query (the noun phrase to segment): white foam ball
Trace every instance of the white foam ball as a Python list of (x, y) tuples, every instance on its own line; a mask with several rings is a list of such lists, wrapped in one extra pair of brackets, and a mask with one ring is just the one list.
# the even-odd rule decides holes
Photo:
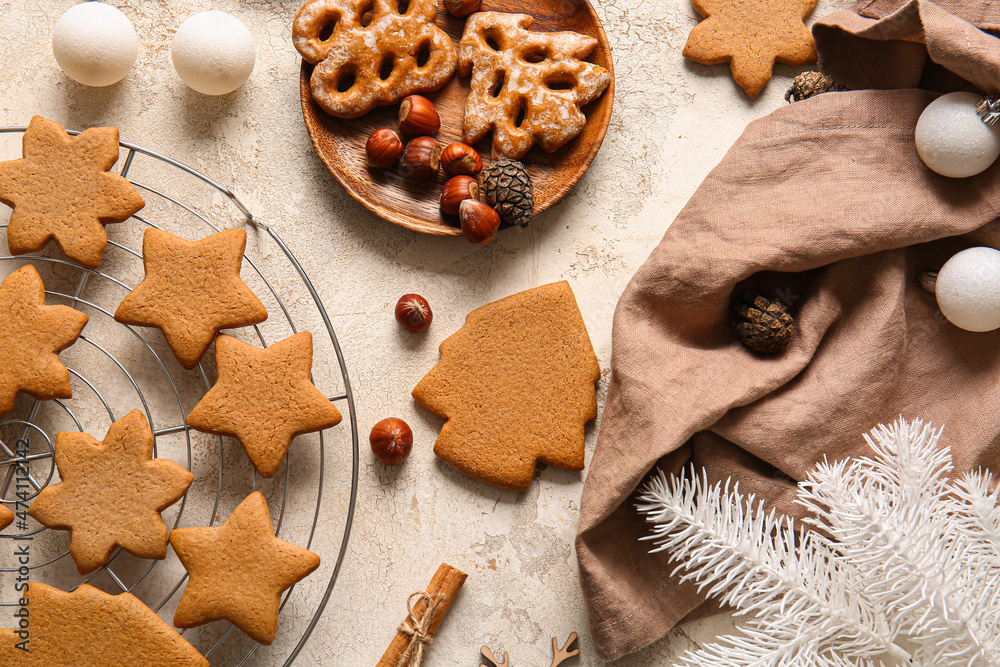
[(254, 67), (256, 54), (253, 36), (240, 20), (227, 13), (215, 10), (198, 13), (188, 18), (176, 32), (171, 47), (173, 64), (181, 79), (195, 91), (208, 95), (223, 95), (236, 90), (248, 79)]
[(131, 21), (118, 9), (99, 2), (85, 2), (74, 6), (61, 15), (54, 27), (52, 42), (53, 53), (59, 66), (66, 75), (84, 85), (99, 87), (114, 84), (123, 78), (134, 64), (137, 57), (139, 42)]
[(982, 97), (968, 92), (956, 92), (943, 95), (929, 104), (919, 117), (915, 132), (915, 141), (919, 156), (928, 167), (937, 173), (947, 177), (960, 178), (974, 175), (986, 170), (1000, 155), (1000, 127), (993, 127), (983, 123), (975, 110)]
[(975, 332), (989, 331), (1000, 328), (1000, 251), (987, 247), (975, 247), (961, 251), (950, 258), (939, 271), (936, 281), (935, 288), (938, 305), (947, 319), (960, 328)]

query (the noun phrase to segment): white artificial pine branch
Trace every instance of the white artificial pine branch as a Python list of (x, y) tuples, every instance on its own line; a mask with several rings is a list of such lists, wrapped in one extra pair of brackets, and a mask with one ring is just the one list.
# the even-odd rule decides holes
[[(685, 570), (681, 580), (698, 580), (699, 589), (746, 614), (757, 614), (775, 641), (766, 645), (743, 642), (744, 637), (729, 637), (716, 647), (718, 662), (710, 662), (708, 655), (699, 656), (694, 665), (789, 665), (812, 664), (803, 660), (806, 653), (821, 655), (835, 647), (847, 656), (867, 659), (887, 655), (891, 664), (903, 664), (909, 654), (893, 644), (892, 635), (881, 611), (854, 592), (862, 586), (857, 572), (836, 560), (821, 535), (797, 531), (792, 520), (764, 513), (759, 505), (754, 512), (753, 497), (744, 498), (727, 484), (710, 486), (704, 478), (668, 481), (661, 472), (645, 488), (639, 508), (655, 526), (651, 537), (659, 543), (655, 551), (668, 551), (671, 560), (681, 563), (675, 572)], [(800, 639), (808, 636), (808, 642), (800, 647)], [(820, 661), (813, 664), (825, 666), (832, 663)]]
[(839, 554), (859, 568), (866, 583), (866, 595), (884, 604), (889, 622), (920, 646), (914, 657), (933, 665), (1000, 665), (998, 638), (977, 616), (975, 595), (967, 579), (973, 542), (958, 530), (956, 517), (962, 508), (946, 475), (951, 471), (950, 449), (937, 447), (941, 432), (924, 425), (919, 419), (910, 423), (900, 420), (891, 427), (880, 425), (866, 438), (874, 455), (851, 461), (846, 468), (820, 464), (800, 486), (800, 501), (815, 514), (814, 523), (834, 538)]
[[(870, 457), (818, 465), (799, 488), (799, 501), (814, 514), (810, 521), (820, 532), (798, 530), (790, 519), (780, 518), (727, 483), (710, 486), (705, 478), (668, 479), (660, 472), (645, 486), (638, 507), (654, 525), (651, 537), (677, 564), (683, 580), (695, 580), (703, 591), (753, 618), (740, 632), (684, 656), (684, 663), (701, 667), (777, 666), (918, 665), (922, 667), (1000, 667), (1000, 494), (988, 473), (969, 474), (954, 483), (947, 476), (952, 469), (950, 451), (939, 447), (940, 431), (901, 419), (890, 427), (880, 425), (866, 439), (873, 450)], [(901, 640), (915, 646), (912, 658), (900, 645)]]

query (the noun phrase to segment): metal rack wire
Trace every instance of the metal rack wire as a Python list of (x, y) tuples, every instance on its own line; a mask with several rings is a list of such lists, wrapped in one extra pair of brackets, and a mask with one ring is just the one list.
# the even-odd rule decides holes
[[(326, 586), (317, 586), (309, 579), (284, 593), (282, 611), (291, 600), (315, 610), (303, 627), (279, 629), (280, 651), (272, 645), (261, 659), (269, 663), (290, 665), (303, 649), (332, 595), (348, 545), (357, 496), (359, 457), (355, 405), (344, 358), (329, 317), (311, 280), (277, 232), (252, 214), (231, 191), (199, 171), (155, 151), (121, 141), (125, 157), (118, 172), (132, 182), (148, 203), (131, 221), (108, 227), (109, 243), (101, 269), (88, 270), (51, 253), (0, 257), (0, 269), (28, 260), (44, 273), (48, 303), (63, 303), (88, 313), (91, 319), (76, 344), (61, 354), (71, 374), (74, 398), (43, 402), (23, 396), (14, 412), (0, 418), (0, 501), (15, 509), (15, 479), (23, 482), (22, 502), (29, 501), (54, 480), (54, 429), (85, 431), (102, 438), (98, 425), (121, 418), (131, 408), (142, 408), (155, 435), (154, 456), (172, 458), (197, 475), (190, 491), (175, 507), (173, 521), (164, 516), (169, 528), (180, 527), (195, 488), (212, 492), (208, 483), (199, 484), (199, 471), (216, 467), (197, 460), (208, 442), (214, 442), (218, 453), (216, 476), (211, 513), (201, 525), (213, 525), (221, 519), (220, 507), (233, 492), (239, 499), (262, 486), (268, 493), (277, 536), (317, 551), (317, 531), (330, 529), (333, 536), (323, 544), (340, 546), (323, 553)], [(130, 245), (146, 226), (176, 232), (182, 219), (197, 230), (206, 227), (198, 238), (223, 230), (217, 223), (224, 219), (256, 232), (259, 260), (247, 249), (243, 269), (244, 278), (267, 304), (270, 316), (267, 322), (230, 333), (264, 346), (301, 329), (291, 313), (306, 310), (298, 289), (304, 288), (310, 300), (307, 318), (314, 324), (314, 375), (322, 362), (321, 349), (330, 347), (338, 363), (332, 376), (313, 380), (337, 404), (346, 404), (345, 422), (292, 447), (283, 470), (271, 480), (260, 479), (254, 471), (249, 488), (223, 481), (233, 468), (246, 469), (243, 454), (222, 438), (201, 438), (186, 426), (187, 410), (210, 388), (211, 354), (193, 371), (184, 371), (172, 358), (158, 331), (113, 322), (114, 308), (100, 302), (102, 297), (119, 299), (132, 290), (142, 253)], [(37, 538), (44, 555), (27, 566), (32, 577), (53, 573), (60, 586), (70, 591), (85, 582), (136, 595), (167, 620), (187, 577), (171, 552), (173, 570), (163, 561), (140, 561), (118, 549), (106, 565), (82, 578), (65, 566), (72, 563), (63, 547), (69, 534), (18, 523), (0, 534), (0, 545)], [(186, 635), (213, 664), (246, 664), (261, 648), (220, 623), (214, 630)], [(221, 194), (212, 216), (135, 176), (138, 162), (149, 162), (151, 176), (158, 172), (169, 182), (180, 174), (195, 178), (195, 184), (208, 187), (210, 200)], [(108, 388), (87, 371), (88, 360), (121, 374), (125, 381)], [(7, 568), (0, 552), (0, 585), (20, 569), (16, 562)], [(26, 127), (4, 127), (0, 134), (23, 133)], [(314, 496), (314, 507), (302, 502), (308, 489)], [(136, 399), (117, 400), (122, 388)], [(0, 587), (0, 607), (17, 604), (4, 598)], [(151, 199), (161, 203), (162, 214), (151, 209)], [(322, 338), (317, 329), (323, 327), (330, 338)], [(349, 477), (350, 495), (342, 493)], [(308, 581), (308, 592), (296, 593)], [(337, 554), (331, 569), (328, 558)]]

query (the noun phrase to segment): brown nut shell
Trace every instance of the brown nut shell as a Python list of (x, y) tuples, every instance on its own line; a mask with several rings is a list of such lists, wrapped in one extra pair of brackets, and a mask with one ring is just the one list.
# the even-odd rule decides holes
[(412, 451), (413, 437), (410, 427), (401, 419), (392, 417), (381, 420), (372, 428), (369, 439), (371, 448), (376, 458), (385, 465), (398, 465), (404, 462)]
[(405, 330), (416, 333), (421, 333), (427, 330), (432, 322), (433, 316), (430, 306), (425, 298), (417, 294), (405, 294), (398, 300), (394, 310), (395, 319)]
[(366, 161), (369, 166), (375, 168), (389, 168), (394, 167), (404, 151), (404, 145), (394, 131), (384, 128), (373, 131), (366, 143)]
[(467, 199), (479, 199), (479, 185), (473, 177), (465, 175), (459, 175), (448, 180), (443, 186), (440, 201), (440, 207), (442, 212), (449, 215), (458, 215), (460, 204)]
[(443, 151), (441, 157), (442, 168), (448, 175), (474, 175), (483, 169), (483, 165), (481, 157), (475, 149), (461, 142), (457, 142), (448, 145)]
[(410, 135), (431, 135), (436, 133), (440, 128), (441, 123), (439, 114), (434, 104), (426, 98), (419, 95), (410, 95), (401, 102), (398, 116), (400, 131)]
[(492, 241), (495, 237), (500, 225), (500, 218), (497, 212), (485, 203), (472, 199), (468, 199), (461, 202), (459, 209), (459, 217), (463, 236), (473, 244), (486, 244)]
[(433, 178), (437, 173), (440, 166), (440, 156), (442, 152), (442, 148), (434, 138), (427, 136), (422, 136), (411, 140), (405, 147), (400, 166), (400, 171), (406, 176), (418, 178)]

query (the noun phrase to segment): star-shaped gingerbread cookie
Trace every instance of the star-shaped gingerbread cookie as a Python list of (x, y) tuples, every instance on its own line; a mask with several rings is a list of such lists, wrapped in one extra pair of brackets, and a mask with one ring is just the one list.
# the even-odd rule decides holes
[(311, 382), (312, 338), (310, 332), (301, 332), (261, 350), (228, 335), (220, 335), (216, 342), (218, 381), (188, 415), (187, 424), (195, 429), (217, 435), (230, 435), (239, 440), (253, 465), (262, 476), (269, 478), (275, 474), (285, 458), (292, 440), (297, 435), (321, 430), (338, 424), (342, 418), (340, 412)]
[(795, 65), (815, 62), (817, 56), (813, 37), (802, 21), (814, 8), (817, 0), (692, 0), (693, 7), (705, 19), (692, 30), (683, 52), (685, 58), (704, 65), (714, 65), (728, 62), (735, 82), (742, 87), (750, 98), (754, 98), (771, 78), (774, 62)]
[(137, 408), (113, 424), (102, 442), (85, 433), (59, 432), (56, 439), (55, 460), (62, 482), (43, 489), (29, 507), (29, 514), (46, 527), (71, 530), (70, 552), (82, 576), (107, 563), (116, 545), (140, 558), (165, 559), (168, 531), (159, 514), (183, 496), (193, 480), (193, 474), (169, 459), (152, 459), (154, 437), (143, 413)]
[(315, 553), (275, 537), (266, 500), (258, 490), (244, 499), (223, 524), (215, 528), (199, 527), (176, 529), (170, 532), (170, 542), (189, 575), (189, 580), (180, 600), (174, 619), (174, 626), (181, 628), (190, 628), (221, 619), (228, 620), (257, 642), (270, 646), (276, 635), (281, 593), (319, 567), (320, 559)]
[(242, 229), (227, 230), (197, 241), (190, 241), (161, 230), (150, 228), (144, 232), (143, 247), (144, 279), (120, 304), (115, 314), (115, 320), (129, 325), (157, 327), (162, 331), (175, 356), (184, 368), (190, 369), (197, 365), (220, 329), (255, 325), (267, 319), (267, 311), (262, 303), (239, 276), (246, 242), (246, 232)]
[(39, 251), (53, 238), (67, 257), (93, 270), (99, 266), (108, 239), (104, 225), (123, 222), (144, 206), (143, 200), (128, 180), (109, 171), (119, 157), (118, 129), (114, 127), (92, 128), (72, 138), (58, 123), (36, 116), (31, 121), (23, 137), (22, 159), (0, 162), (0, 201), (14, 208), (7, 232), (8, 248), (15, 255)]
[(0, 530), (2, 530), (12, 523), (15, 517), (14, 513), (10, 509), (3, 505), (0, 505)]
[(0, 665), (14, 667), (209, 667), (209, 662), (199, 652), (139, 599), (128, 593), (110, 595), (84, 583), (70, 593), (32, 580), (21, 594), (28, 602), (24, 609), (28, 611), (27, 628), (0, 629)]
[(68, 370), (60, 361), (58, 353), (74, 343), (88, 320), (87, 315), (67, 306), (46, 306), (44, 285), (36, 269), (29, 264), (11, 274), (0, 283), (0, 417), (13, 409), (19, 392), (23, 392), (42, 400), (72, 397)]

